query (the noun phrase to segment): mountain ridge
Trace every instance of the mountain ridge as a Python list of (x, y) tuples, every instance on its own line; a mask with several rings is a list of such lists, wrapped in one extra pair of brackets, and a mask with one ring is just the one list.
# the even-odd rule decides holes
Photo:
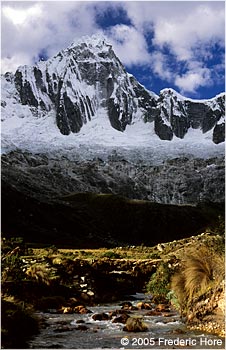
[(33, 118), (50, 119), (49, 123), (55, 124), (62, 135), (78, 134), (84, 130), (84, 126), (88, 124), (102, 113), (110, 123), (107, 127), (111, 127), (115, 130), (123, 132), (130, 126), (143, 121), (143, 129), (148, 129), (149, 124), (154, 124), (153, 130), (160, 140), (184, 139), (190, 129), (200, 130), (200, 137), (205, 136), (209, 131), (213, 143), (218, 144), (224, 142), (224, 92), (213, 98), (204, 100), (195, 100), (184, 97), (171, 88), (161, 90), (159, 96), (149, 91), (127, 72), (114, 52), (111, 45), (107, 43), (103, 37), (93, 36), (84, 38), (78, 41), (46, 61), (42, 61), (33, 66), (20, 66), (14, 74), (6, 73), (2, 79), (2, 104), (3, 136), (5, 130), (8, 137), (7, 130), (11, 128), (5, 122), (11, 114), (17, 114), (12, 111), (12, 99), (17, 108), (21, 109), (21, 117), (27, 117), (27, 123)]
[[(117, 243), (141, 243), (144, 237), (147, 244), (159, 241), (159, 232), (164, 228), (164, 240), (170, 239), (168, 228), (163, 219), (163, 212), (170, 217), (173, 237), (180, 238), (180, 227), (186, 230), (185, 218), (190, 225), (201, 220), (198, 211), (196, 219), (192, 218), (193, 206), (205, 203), (218, 208), (224, 200), (225, 193), (224, 182), (224, 93), (208, 100), (197, 101), (184, 97), (170, 88), (161, 90), (159, 96), (149, 91), (127, 72), (109, 45), (105, 44), (97, 38), (94, 45), (100, 45), (94, 51), (92, 38), (85, 43), (74, 44), (47, 61), (34, 66), (19, 67), (15, 74), (7, 73), (2, 77), (2, 100), (1, 104), (2, 132), (2, 166), (3, 232), (11, 236), (25, 234), (27, 240), (43, 242), (66, 242), (76, 246), (88, 244), (100, 245), (108, 243), (109, 223), (112, 227), (111, 238), (117, 237)], [(118, 212), (112, 217), (112, 209), (108, 207), (107, 215), (111, 218), (106, 222), (105, 201), (100, 205), (97, 214), (86, 200), (86, 193), (92, 193), (93, 198), (101, 194), (113, 195), (126, 197), (130, 200), (146, 200), (150, 209), (147, 214), (144, 205), (144, 217), (147, 222), (144, 236), (136, 219), (142, 205), (135, 201), (128, 204), (132, 207), (137, 206), (137, 211), (127, 215), (122, 201)], [(85, 209), (82, 213), (80, 203), (66, 201), (64, 197), (74, 193), (83, 193), (83, 205)], [(208, 209), (200, 225), (194, 227), (201, 230), (209, 221)], [(134, 236), (131, 241), (131, 221)], [(182, 207), (188, 204), (188, 212)], [(157, 228), (150, 234), (155, 225)], [(116, 220), (120, 215), (120, 223)]]
[(18, 68), (16, 75), (8, 73), (3, 77), (2, 96), (2, 179), (32, 196), (38, 196), (39, 190), (46, 199), (75, 192), (85, 192), (122, 194), (132, 199), (145, 199), (161, 203), (174, 204), (192, 204), (202, 201), (224, 201), (224, 175), (223, 171), (224, 147), (223, 139), (224, 127), (223, 117), (224, 107), (224, 93), (205, 101), (188, 99), (170, 88), (163, 89), (158, 96), (139, 84), (133, 76), (127, 72), (114, 53), (112, 47), (98, 37), (93, 41), (91, 37), (85, 44), (82, 39), (48, 60), (34, 67), (26, 66)]

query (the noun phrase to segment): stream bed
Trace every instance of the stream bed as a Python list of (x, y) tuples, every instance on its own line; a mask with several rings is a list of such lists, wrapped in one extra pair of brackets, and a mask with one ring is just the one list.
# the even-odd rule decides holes
[[(178, 313), (172, 311), (167, 314), (149, 316), (147, 310), (139, 310), (131, 312), (131, 316), (137, 315), (142, 316), (144, 321), (148, 328), (146, 332), (131, 332), (123, 331), (124, 324), (120, 323), (114, 323), (110, 320), (95, 321), (92, 317), (94, 314), (107, 313), (112, 311), (121, 309), (120, 303), (109, 303), (88, 308), (93, 313), (85, 314), (61, 314), (52, 312), (46, 313), (39, 312), (38, 315), (45, 320), (45, 325), (37, 336), (32, 339), (29, 344), (29, 349), (101, 349), (105, 348), (110, 349), (197, 349), (225, 349), (224, 339), (216, 336), (197, 331), (192, 331), (186, 328), (186, 326), (182, 321)], [(134, 300), (131, 304), (136, 305), (139, 300)]]

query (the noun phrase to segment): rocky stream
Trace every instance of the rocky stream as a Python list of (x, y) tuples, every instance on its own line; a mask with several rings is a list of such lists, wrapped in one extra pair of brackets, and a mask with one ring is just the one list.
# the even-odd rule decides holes
[[(51, 348), (72, 349), (104, 349), (102, 348), (128, 349), (135, 348), (142, 349), (225, 349), (225, 344), (224, 339), (215, 335), (204, 333), (200, 331), (189, 330), (179, 315), (176, 311), (163, 305), (156, 305), (151, 303), (150, 296), (139, 293), (135, 295), (127, 297), (130, 302), (100, 304), (89, 308), (89, 312), (85, 314), (73, 313), (58, 313), (53, 309), (45, 313), (38, 313), (38, 315), (43, 321), (43, 325), (40, 334), (31, 340), (29, 344), (29, 348), (43, 348), (47, 349)], [(135, 319), (142, 318), (147, 328), (143, 331), (135, 332), (131, 332), (125, 331), (125, 319), (132, 316)]]

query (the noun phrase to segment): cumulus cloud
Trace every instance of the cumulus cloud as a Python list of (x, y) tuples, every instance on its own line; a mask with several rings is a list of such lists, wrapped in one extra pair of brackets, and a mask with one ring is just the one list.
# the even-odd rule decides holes
[(153, 72), (159, 76), (159, 77), (168, 81), (171, 82), (173, 78), (173, 73), (172, 69), (169, 64), (167, 56), (160, 52), (153, 52), (151, 56), (151, 65)]
[(95, 22), (94, 8), (90, 2), (66, 2), (62, 1), (58, 2), (31, 2), (7, 2), (2, 5), (2, 60), (2, 69), (3, 71), (10, 66), (10, 62), (12, 62), (12, 67), (24, 64), (31, 64), (41, 51), (45, 50), (46, 54), (49, 56), (56, 54), (59, 50), (68, 46), (75, 38), (79, 38), (83, 35), (91, 35), (99, 29)]
[(192, 70), (188, 71), (184, 74), (180, 76), (176, 76), (175, 81), (175, 85), (179, 87), (181, 92), (183, 93), (190, 92), (195, 93), (197, 89), (199, 87), (211, 85), (211, 73), (209, 69), (207, 68), (199, 68), (201, 69)]
[(124, 64), (128, 66), (128, 67), (136, 64), (140, 65), (141, 64), (146, 64), (150, 62), (150, 55), (148, 51), (147, 44), (143, 35), (136, 28), (126, 25), (122, 24), (120, 25), (116, 25), (107, 30), (106, 34), (113, 46), (116, 53), (120, 58)]
[[(209, 60), (214, 59), (214, 45), (224, 48), (225, 39), (224, 35), (225, 19), (224, 3), (215, 1), (213, 2), (176, 2), (178, 1), (160, 2), (125, 2), (124, 7), (127, 11), (128, 15), (131, 19), (133, 25), (142, 33), (146, 34), (149, 32), (153, 35), (152, 44), (154, 52), (152, 55), (152, 69), (159, 77), (164, 79), (169, 82), (173, 82), (182, 92), (186, 91), (195, 93), (198, 88), (204, 86), (211, 84), (212, 79), (217, 68), (213, 64), (212, 68), (208, 68)], [(188, 69), (181, 74), (180, 70), (181, 65)], [(172, 70), (172, 54), (175, 60), (175, 64)], [(166, 48), (171, 55), (165, 55)]]
[(40, 5), (36, 4), (35, 5), (25, 9), (16, 9), (9, 6), (4, 6), (2, 11), (4, 16), (10, 20), (11, 20), (14, 25), (19, 25), (23, 24), (27, 21), (31, 20), (34, 16), (34, 18), (40, 17), (38, 16), (41, 15), (41, 10)]
[(3, 5), (2, 10), (3, 27), (4, 29), (2, 39), (2, 70), (9, 69), (11, 63), (12, 69), (21, 64), (31, 64), (41, 51), (45, 50), (48, 56), (55, 55), (58, 51), (67, 46), (76, 39), (84, 35), (90, 35), (99, 32), (104, 32), (107, 37), (114, 47), (115, 51), (125, 65), (142, 64), (148, 61), (149, 56), (145, 39), (142, 33), (133, 26), (118, 24), (107, 30), (100, 28), (97, 23), (97, 16), (112, 7), (117, 15), (117, 11), (120, 7), (119, 3), (74, 2), (68, 2), (61, 1), (57, 2), (25, 2), (10, 3)]
[[(200, 87), (210, 83), (211, 79), (215, 78), (219, 79), (222, 74), (223, 57), (221, 62), (217, 61), (218, 69), (214, 64), (214, 45), (224, 48), (224, 24), (225, 18), (224, 5), (222, 1), (140, 1), (101, 1), (97, 2), (93, 1), (3, 1), (2, 6), (2, 71), (15, 70), (17, 66), (24, 64), (31, 64), (38, 60), (41, 52), (45, 52), (46, 56), (51, 56), (72, 43), (76, 39), (84, 35), (91, 35), (102, 31), (112, 44), (116, 53), (124, 64), (129, 67), (136, 65), (145, 65), (149, 66), (153, 74), (167, 82), (173, 83), (182, 91), (190, 91), (194, 92)], [(109, 11), (117, 17), (122, 9), (126, 15), (130, 23), (120, 22), (110, 26), (99, 24), (98, 19)], [(208, 63), (212, 59), (212, 68)]]
[(32, 60), (29, 54), (17, 53), (10, 57), (3, 57), (1, 60), (1, 67), (3, 72), (12, 72), (16, 71), (16, 70), (20, 64), (25, 64), (23, 63), (32, 64)]
[(218, 41), (222, 44), (224, 43), (224, 12), (220, 9), (216, 8), (210, 4), (211, 5), (201, 5), (197, 6), (189, 13), (181, 15), (179, 13), (176, 21), (174, 18), (158, 18), (155, 25), (155, 32), (154, 43), (160, 47), (166, 44), (170, 46), (171, 50), (176, 54), (178, 60), (187, 60), (193, 58), (194, 49), (200, 41), (202, 45), (206, 42), (208, 50), (208, 43), (214, 39)]

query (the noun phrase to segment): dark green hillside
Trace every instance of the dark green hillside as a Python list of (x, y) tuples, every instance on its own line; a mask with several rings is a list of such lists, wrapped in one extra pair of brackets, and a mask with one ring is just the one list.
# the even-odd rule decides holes
[(80, 193), (62, 197), (48, 202), (43, 202), (25, 195), (2, 182), (2, 232), (4, 236), (17, 236), (24, 237), (27, 242), (42, 244), (52, 244), (63, 247), (86, 248), (108, 247), (122, 245), (138, 245), (143, 244), (150, 246), (162, 242), (170, 241), (190, 236), (200, 232), (217, 221), (219, 215), (223, 215), (224, 206), (219, 204), (204, 204), (196, 206), (187, 206), (167, 205), (136, 200), (130, 200), (116, 195), (102, 194)]

